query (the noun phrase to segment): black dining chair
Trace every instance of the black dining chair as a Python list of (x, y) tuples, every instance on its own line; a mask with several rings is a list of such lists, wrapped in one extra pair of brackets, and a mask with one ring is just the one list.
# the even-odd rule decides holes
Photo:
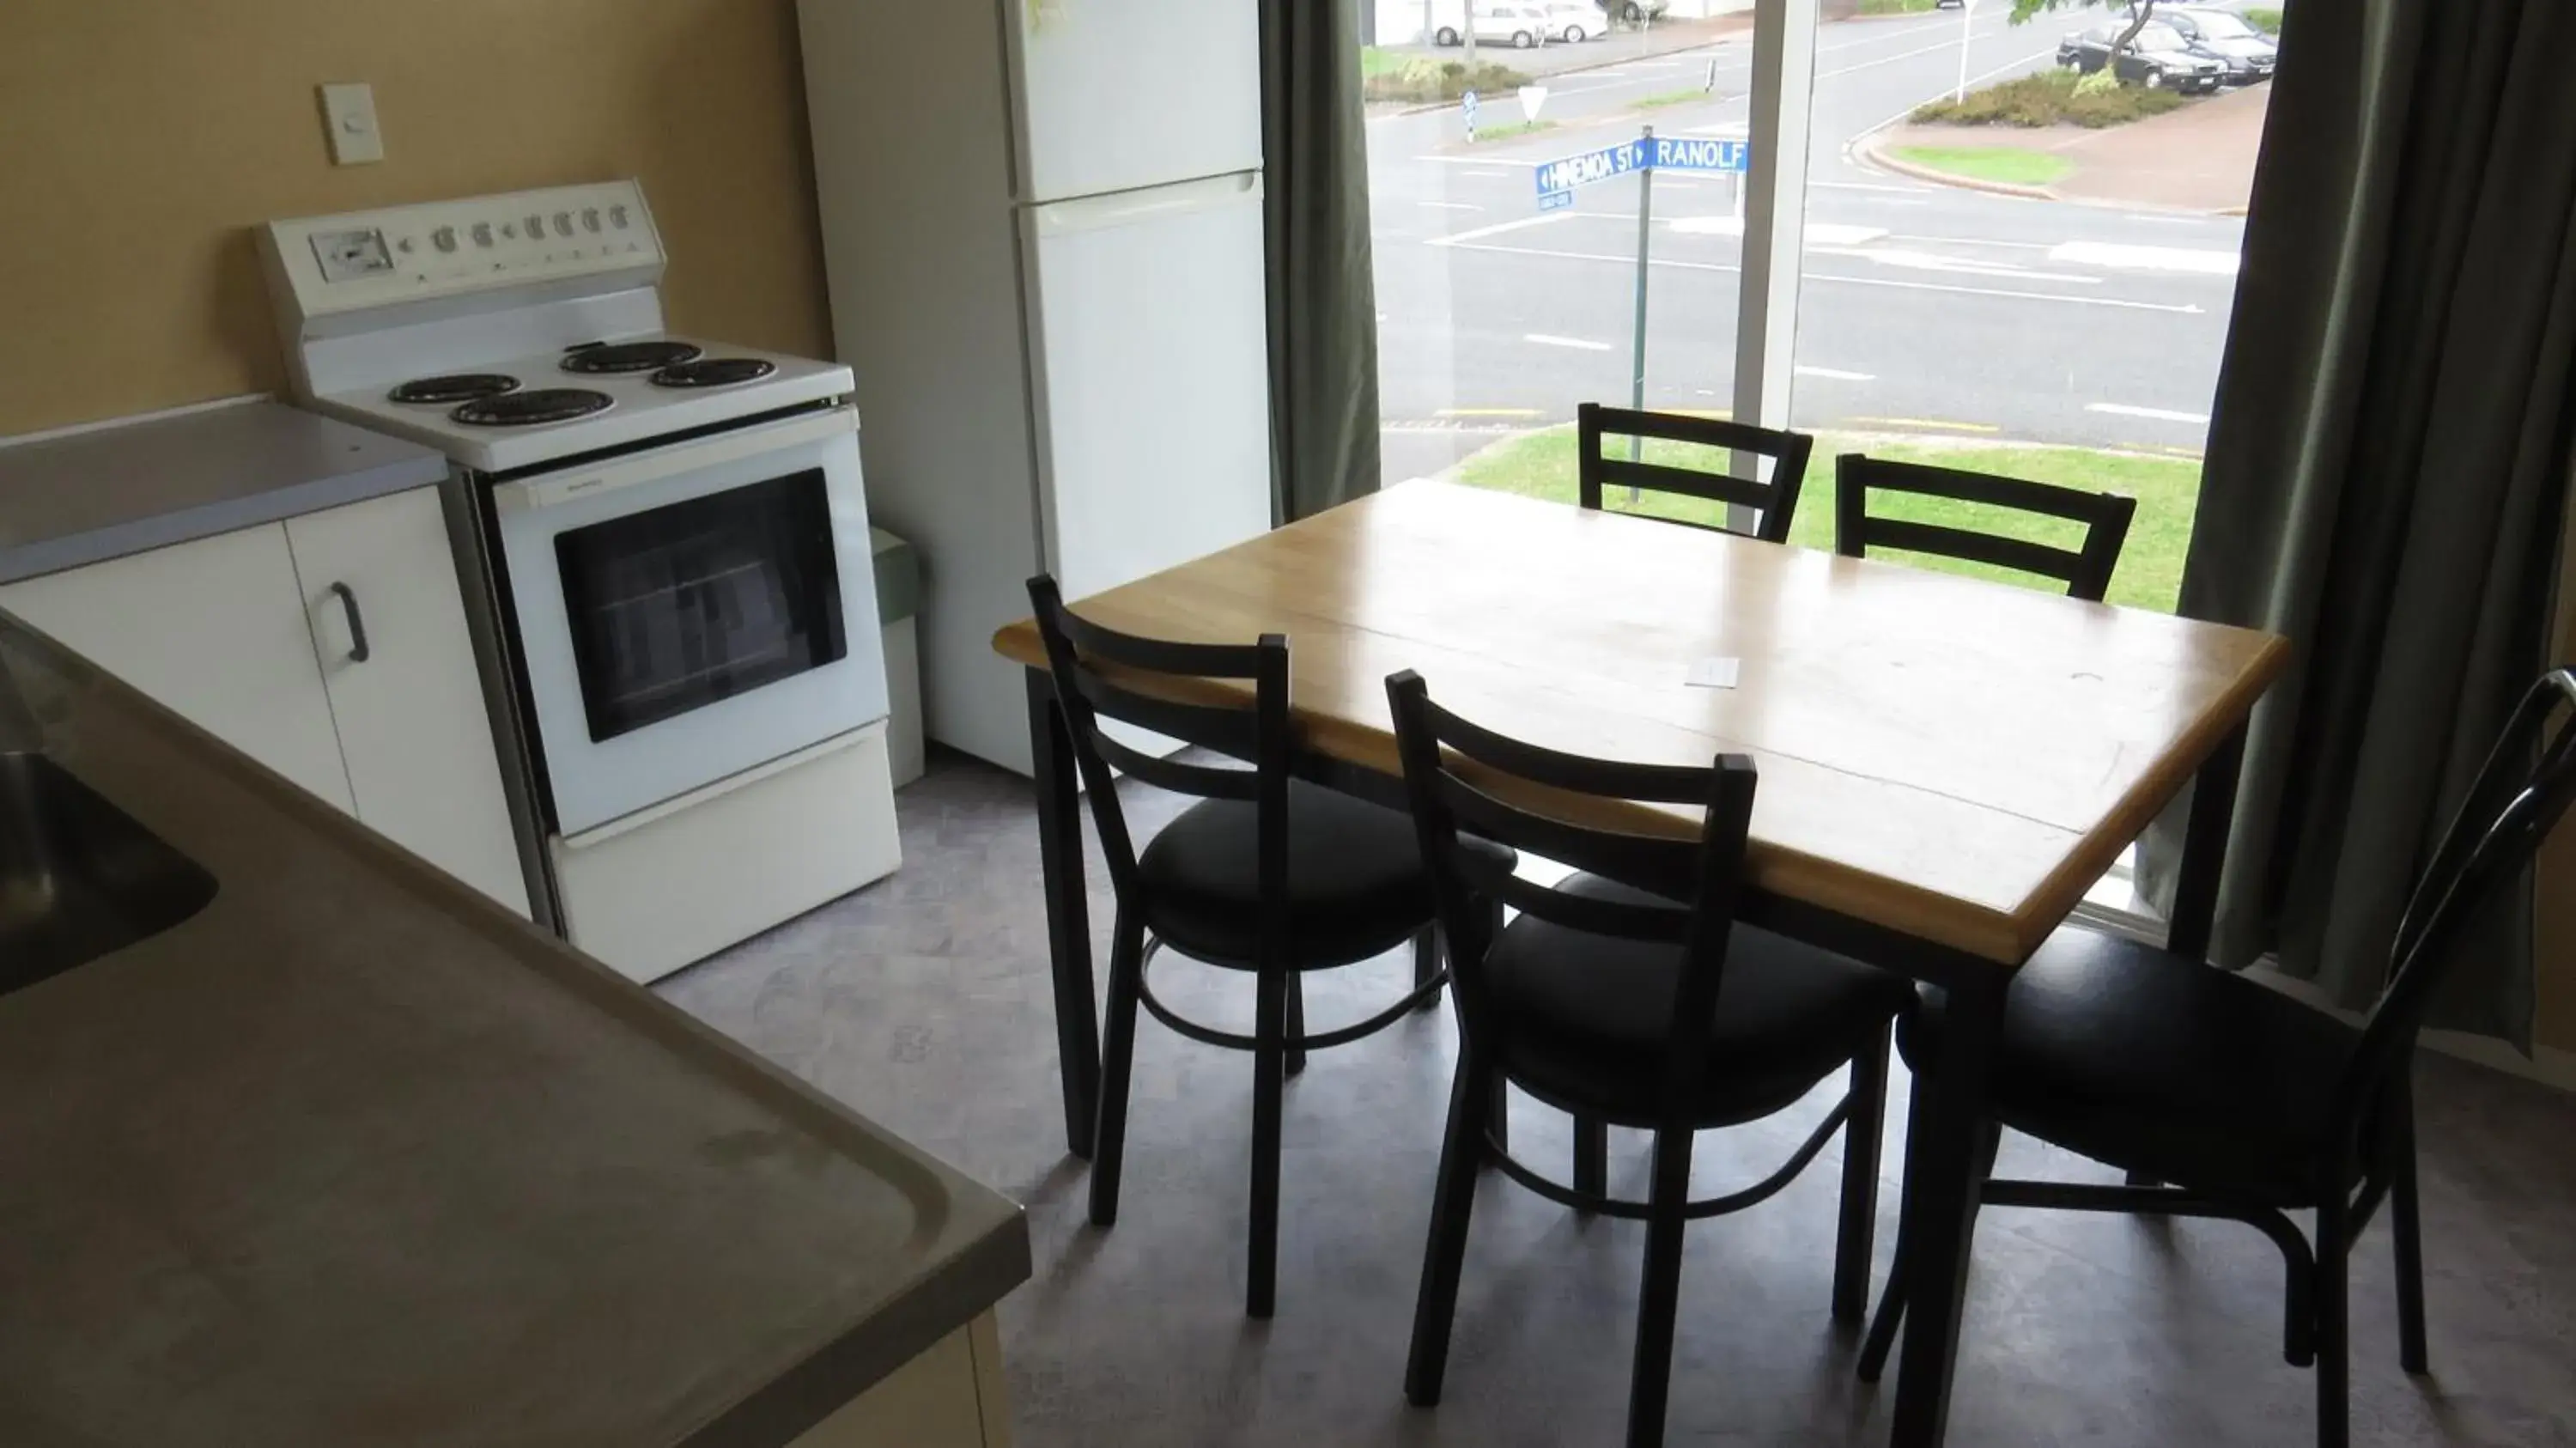
[[(2428, 1367), (2410, 1065), (2428, 1007), (2460, 962), (2463, 929), (2520, 873), (2576, 796), (2576, 673), (2561, 669), (2539, 680), (2516, 711), (2419, 879), (2391, 946), (2387, 986), (2358, 1027), (2245, 977), (2115, 936), (2060, 931), (2013, 977), (1989, 1085), (1990, 1143), (1979, 1204), (2235, 1219), (2266, 1234), (2287, 1259), (2285, 1359), (2316, 1370), (2318, 1444), (2338, 1448), (2349, 1442), (2347, 1265), (2351, 1248), (2384, 1201), (2391, 1209), (2402, 1368), (2420, 1374)], [(2004, 1126), (2131, 1173), (2128, 1186), (1992, 1178), (1992, 1140)], [(1861, 1376), (1878, 1377), (1903, 1313), (1907, 1229), (1900, 1225), (1895, 1267), (1863, 1350)], [(1906, 1059), (1919, 1068), (1941, 1049), (1942, 1013), (1930, 994), (1898, 1034)], [(2314, 1212), (2314, 1241), (2302, 1235), (2287, 1212)]]
[[(2064, 582), (2071, 598), (2095, 603), (2104, 600), (2136, 510), (2134, 499), (1972, 471), (1868, 458), (1858, 453), (1839, 456), (1836, 469), (1836, 552), (1858, 558), (1874, 548), (1894, 549), (1993, 565)], [(1876, 493), (1955, 500), (2073, 521), (2085, 529), (2080, 549), (2069, 549), (1992, 532), (1873, 514), (1869, 504)]]
[[(1720, 755), (1710, 767), (1653, 766), (1576, 757), (1502, 737), (1434, 705), (1420, 676), (1406, 671), (1388, 682), (1404, 777), (1448, 940), (1460, 1043), (1406, 1374), (1407, 1398), (1426, 1407), (1440, 1400), (1478, 1166), (1486, 1160), (1552, 1202), (1648, 1224), (1626, 1440), (1643, 1446), (1663, 1441), (1685, 1223), (1758, 1205), (1792, 1181), (1840, 1131), (1845, 1151), (1831, 1307), (1837, 1319), (1857, 1323), (1866, 1309), (1890, 1023), (1911, 998), (1904, 980), (1736, 922), (1757, 775), (1749, 759)], [(1557, 1184), (1520, 1163), (1488, 1132), (1498, 1085), (1503, 1081), (1578, 1117), (1649, 1130), (1655, 1142), (1647, 1200), (1625, 1200)], [(1709, 1199), (1689, 1200), (1694, 1133), (1764, 1119), (1788, 1108), (1847, 1065), (1851, 1086), (1779, 1169), (1756, 1183)], [(1620, 828), (1646, 803), (1702, 808), (1698, 838), (1657, 837)], [(1550, 887), (1525, 879), (1470, 839), (1490, 840), (1573, 866), (1579, 872)], [(1534, 786), (1550, 814), (1505, 801)], [(1498, 904), (1522, 913), (1497, 931)]]
[[(1247, 1312), (1267, 1318), (1274, 1308), (1284, 1078), (1302, 1068), (1305, 1053), (1361, 1039), (1436, 1001), (1448, 974), (1439, 964), (1431, 884), (1408, 816), (1290, 778), (1289, 642), (1276, 634), (1247, 645), (1209, 645), (1136, 637), (1084, 620), (1065, 607), (1055, 580), (1042, 574), (1027, 585), (1117, 900), (1088, 1214), (1102, 1228), (1116, 1221), (1138, 1006), (1189, 1040), (1253, 1053), (1255, 1069)], [(1358, 1023), (1311, 1035), (1304, 1030), (1300, 976), (1381, 956), (1412, 940), (1415, 985), (1400, 1001)], [(1253, 1034), (1216, 1030), (1178, 1015), (1152, 993), (1145, 972), (1154, 954), (1166, 946), (1192, 959), (1250, 973), (1256, 982)], [(1138, 850), (1118, 794), (1116, 773), (1198, 800)], [(1102, 726), (1116, 720), (1249, 762), (1249, 768), (1170, 759), (1132, 746)], [(1178, 701), (1179, 685), (1223, 679), (1253, 684), (1250, 707)]]
[[(1775, 544), (1787, 541), (1813, 445), (1808, 435), (1692, 415), (1616, 408), (1586, 402), (1578, 408), (1578, 503), (1585, 509), (1603, 510), (1605, 486), (1619, 486), (1745, 507), (1760, 514), (1753, 536)], [(1613, 437), (1657, 440), (1733, 450), (1773, 460), (1768, 481), (1737, 477), (1731, 473), (1614, 456), (1604, 440)], [(1682, 519), (1657, 519), (1714, 528)]]

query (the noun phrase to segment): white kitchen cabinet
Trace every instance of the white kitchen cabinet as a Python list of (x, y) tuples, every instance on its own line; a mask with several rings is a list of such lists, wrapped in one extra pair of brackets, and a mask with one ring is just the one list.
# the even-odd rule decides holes
[(323, 681), (317, 671), (285, 530), (273, 524), (86, 566), (0, 588), (0, 606), (319, 798), (354, 813), (351, 790)]
[(528, 897), (437, 489), (427, 486), (0, 587), (0, 605), (244, 753), (524, 916)]
[(988, 1312), (942, 1340), (791, 1443), (790, 1448), (1008, 1448), (1010, 1440), (994, 1317)]
[(524, 914), (525, 886), (437, 490), (420, 488), (288, 520), (284, 526), (358, 819)]

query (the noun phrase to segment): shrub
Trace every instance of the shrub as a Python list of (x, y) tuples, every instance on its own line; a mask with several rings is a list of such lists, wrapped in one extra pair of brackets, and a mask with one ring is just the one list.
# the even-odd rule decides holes
[(1480, 61), (1472, 70), (1463, 61), (1414, 59), (1396, 68), (1364, 76), (1364, 100), (1375, 102), (1426, 103), (1456, 101), (1471, 89), (1485, 98), (1507, 96), (1531, 81), (1529, 77), (1503, 64)]
[(1917, 107), (1911, 118), (1917, 122), (1962, 125), (1993, 125), (2038, 128), (2060, 123), (2096, 128), (2122, 124), (2169, 111), (2185, 103), (2184, 98), (2166, 90), (2118, 84), (2108, 70), (2081, 77), (2072, 69), (2060, 68), (1999, 83), (1970, 93), (1963, 101), (1939, 100)]
[(2249, 7), (2241, 12), (2246, 21), (2266, 33), (2277, 36), (2281, 29), (2282, 11), (2278, 8)]

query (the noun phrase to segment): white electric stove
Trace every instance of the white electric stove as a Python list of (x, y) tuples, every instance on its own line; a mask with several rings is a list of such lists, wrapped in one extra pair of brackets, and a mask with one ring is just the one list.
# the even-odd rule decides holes
[(666, 258), (639, 187), (617, 182), (270, 223), (262, 246), (299, 400), (318, 411), (442, 450), (452, 461), (450, 517), (506, 757), (521, 760), (516, 805), (561, 925), (574, 943), (638, 980), (656, 977), (890, 872), (899, 861), (884, 738), (888, 705), (848, 368), (665, 332), (658, 286)]

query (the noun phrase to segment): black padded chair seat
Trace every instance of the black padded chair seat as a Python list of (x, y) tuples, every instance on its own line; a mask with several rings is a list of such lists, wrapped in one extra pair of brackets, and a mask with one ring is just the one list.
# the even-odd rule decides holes
[[(2189, 1189), (2283, 1207), (2311, 1205), (2334, 1085), (2360, 1037), (2355, 1027), (2247, 978), (2111, 934), (2071, 927), (2057, 931), (2013, 979), (1991, 1083), (1992, 1111), (1999, 1121), (2095, 1159)], [(1938, 994), (1926, 991), (1921, 1014), (1899, 1026), (1899, 1046), (1910, 1066), (1937, 1053), (1942, 1021)]]
[[(1411, 817), (1294, 779), (1288, 785), (1288, 871), (1294, 967), (1322, 968), (1365, 960), (1401, 945), (1429, 922), (1435, 906)], [(1146, 926), (1172, 948), (1206, 962), (1251, 970), (1258, 947), (1257, 805), (1249, 801), (1204, 800), (1190, 807), (1157, 834), (1137, 858)]]
[[(1574, 931), (1523, 914), (1509, 925), (1487, 959), (1487, 974), (1502, 1023), (1501, 1060), (1505, 1073), (1545, 1100), (1629, 1124), (1643, 1124), (1660, 1097), (1669, 1019), (1681, 958), (1681, 948)], [(1701, 1125), (1718, 1126), (1762, 1117), (1789, 1105), (1859, 1053), (1911, 999), (1906, 980), (1738, 922), (1732, 927), (1712, 1030), (1713, 1050), (1699, 1110)], [(1635, 903), (1655, 898), (1599, 877), (1577, 874), (1561, 885), (1569, 894)]]

